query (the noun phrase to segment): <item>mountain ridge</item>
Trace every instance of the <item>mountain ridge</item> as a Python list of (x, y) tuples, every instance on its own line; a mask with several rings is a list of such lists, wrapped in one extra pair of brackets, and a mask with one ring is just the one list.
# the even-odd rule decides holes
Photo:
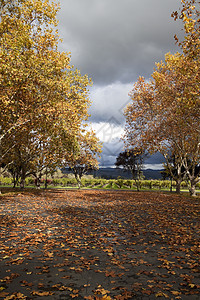
[[(132, 177), (131, 172), (120, 168), (115, 168), (107, 167), (105, 168), (100, 168), (97, 170), (89, 172), (88, 174), (91, 174), (95, 176), (93, 177), (99, 177), (107, 179), (115, 179), (118, 177), (120, 177), (126, 179), (131, 179)], [(143, 174), (145, 177), (145, 179), (162, 179), (162, 176), (160, 172), (163, 170), (161, 169), (157, 170), (149, 169), (146, 169), (142, 170)]]

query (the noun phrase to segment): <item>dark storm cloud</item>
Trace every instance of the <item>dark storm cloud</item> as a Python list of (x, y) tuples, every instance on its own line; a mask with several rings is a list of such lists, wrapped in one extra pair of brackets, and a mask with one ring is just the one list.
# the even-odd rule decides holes
[[(94, 84), (90, 91), (90, 97), (92, 104), (90, 109), (92, 126), (96, 132), (100, 140), (104, 142), (103, 151), (101, 157), (100, 166), (113, 165), (119, 152), (122, 151), (123, 146), (120, 140), (122, 134), (125, 121), (123, 114), (123, 109), (130, 100), (127, 94), (131, 91), (133, 84), (139, 76), (143, 76), (148, 80), (153, 71), (156, 62), (164, 60), (164, 54), (168, 52), (175, 53), (178, 49), (175, 44), (174, 38), (174, 34), (181, 35), (181, 24), (174, 21), (171, 17), (171, 13), (179, 8), (181, 4), (181, 0), (142, 0), (138, 1), (134, 0), (60, 0), (61, 9), (58, 15), (59, 25), (59, 33), (63, 41), (59, 48), (67, 52), (71, 52), (71, 63), (80, 70), (82, 74), (88, 74), (92, 79)], [(161, 160), (158, 156), (151, 156), (146, 163), (152, 165), (156, 164), (159, 165)]]
[(93, 80), (95, 84), (109, 84), (116, 81), (127, 83), (134, 82), (139, 75), (143, 75), (148, 78), (153, 71), (154, 63), (164, 58), (164, 54), (170, 51), (174, 53), (177, 49), (175, 45), (173, 37), (175, 33), (179, 34), (180, 30), (180, 24), (171, 18), (172, 11), (180, 8), (180, 0), (143, 0), (139, 1), (129, 0), (61, 0), (61, 9), (59, 13), (59, 30), (63, 40), (62, 49), (66, 51), (71, 51), (72, 55), (72, 63), (84, 73), (87, 73)]
[[(116, 140), (115, 143), (104, 143), (103, 148), (102, 154), (100, 159), (99, 160), (101, 166), (109, 166), (111, 167), (115, 165), (116, 159), (119, 153), (124, 151), (123, 147), (123, 143), (118, 140)], [(152, 155), (148, 155), (145, 159), (143, 165), (146, 168), (161, 169), (163, 168), (163, 164), (165, 161), (164, 157), (159, 153), (156, 153)]]

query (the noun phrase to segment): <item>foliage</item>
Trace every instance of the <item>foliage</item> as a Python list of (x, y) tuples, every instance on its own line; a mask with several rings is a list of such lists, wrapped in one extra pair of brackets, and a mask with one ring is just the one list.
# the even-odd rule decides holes
[(131, 190), (133, 183), (131, 180), (125, 180), (124, 183), (124, 185), (129, 187)]
[(115, 184), (121, 189), (123, 186), (124, 180), (122, 178), (118, 177), (116, 181), (115, 179)]
[[(118, 157), (116, 159), (115, 166), (117, 167), (121, 166), (126, 170), (130, 170), (132, 175), (132, 177), (135, 181), (138, 191), (140, 187), (140, 181), (142, 178), (142, 172), (143, 162), (144, 158), (146, 155), (145, 151), (140, 148), (133, 148), (135, 149), (130, 149), (126, 150), (123, 152), (119, 153)], [(123, 184), (124, 183), (120, 184), (123, 185)]]
[(90, 102), (87, 87), (92, 84), (87, 75), (82, 76), (79, 70), (74, 70), (70, 64), (70, 54), (58, 51), (58, 45), (60, 39), (56, 28), (57, 24), (56, 15), (59, 8), (57, 4), (49, 0), (31, 0), (27, 1), (23, 0), (0, 1), (0, 61), (1, 65), (0, 84), (0, 148), (1, 160), (11, 168), (13, 177), (16, 182), (20, 179), (22, 188), (24, 186), (25, 178), (31, 174), (39, 181), (43, 174), (51, 173), (62, 164), (64, 156), (71, 152), (71, 147), (79, 132), (83, 122), (87, 120)]
[(12, 183), (12, 178), (1, 176), (0, 179), (0, 184), (3, 185), (11, 185)]
[(81, 180), (82, 176), (90, 170), (94, 170), (98, 168), (98, 162), (97, 157), (99, 157), (101, 150), (102, 145), (92, 130), (85, 133), (84, 134), (84, 129), (77, 137), (73, 146), (72, 147), (72, 151), (70, 157), (66, 157), (66, 161), (68, 165), (74, 174), (78, 184), (79, 189), (80, 187), (82, 182)]
[[(195, 185), (200, 179), (199, 175), (194, 171), (200, 160), (200, 136), (199, 132), (200, 108), (199, 96), (200, 84), (199, 34), (199, 20), (193, 19), (199, 17), (198, 6), (198, 2), (193, 1), (182, 1), (182, 9), (180, 17), (183, 21), (186, 36), (183, 42), (179, 42), (184, 54), (177, 53), (173, 55), (168, 53), (165, 57), (165, 62), (156, 63), (156, 68), (152, 75), (151, 81), (147, 82), (142, 76), (136, 82), (130, 95), (132, 102), (125, 111), (126, 123), (124, 139), (127, 147), (135, 146), (140, 147), (145, 147), (151, 152), (159, 151), (165, 156), (168, 167), (170, 168), (169, 157), (176, 157), (177, 173), (184, 167), (190, 184), (190, 191), (191, 195), (195, 195)], [(178, 13), (173, 15), (178, 17)], [(176, 183), (180, 185), (180, 181)]]

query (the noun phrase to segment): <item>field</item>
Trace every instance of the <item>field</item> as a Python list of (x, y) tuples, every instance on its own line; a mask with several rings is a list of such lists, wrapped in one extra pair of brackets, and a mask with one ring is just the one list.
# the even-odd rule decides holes
[[(142, 180), (135, 182), (135, 180), (125, 179), (120, 178), (116, 179), (93, 178), (93, 176), (87, 175), (82, 178), (81, 183), (81, 188), (92, 189), (102, 189), (109, 190), (107, 189), (121, 190), (119, 189), (128, 190), (137, 190), (137, 188), (147, 191), (148, 190), (171, 191), (169, 190), (176, 191), (176, 182), (168, 180)], [(59, 177), (50, 178), (47, 180), (49, 188), (77, 188), (77, 181), (71, 173), (69, 177), (63, 177), (59, 178)], [(13, 181), (11, 177), (6, 177), (0, 176), (0, 187), (9, 187), (13, 186)], [(35, 179), (32, 177), (27, 177), (25, 181), (25, 186), (31, 188), (35, 186)], [(182, 181), (181, 186), (181, 191), (188, 191), (188, 186), (186, 181)], [(41, 188), (45, 188), (45, 179), (41, 179)], [(196, 186), (197, 193), (200, 189), (200, 181)], [(60, 176), (63, 176), (62, 172)]]
[(0, 299), (102, 299), (106, 300), (117, 299), (185, 299), (191, 300), (200, 299), (200, 267), (199, 263), (200, 255), (200, 228), (199, 223), (200, 199), (157, 192), (149, 192), (98, 190), (66, 190), (51, 189), (38, 191), (34, 190), (4, 194), (0, 196), (0, 225), (1, 229), (0, 246)]

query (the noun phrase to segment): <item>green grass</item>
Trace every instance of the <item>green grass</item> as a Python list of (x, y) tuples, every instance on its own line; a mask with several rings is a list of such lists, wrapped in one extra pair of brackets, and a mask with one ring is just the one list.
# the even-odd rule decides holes
[[(82, 189), (99, 189), (106, 190), (110, 189), (117, 190), (123, 190), (136, 191), (137, 189), (136, 185), (134, 180), (129, 180), (120, 178), (116, 179), (107, 179), (109, 180), (98, 178), (82, 178)], [(163, 181), (164, 180), (141, 180), (141, 191), (157, 191), (170, 192), (171, 181), (167, 180)], [(53, 178), (47, 187), (49, 189), (77, 189), (78, 187), (74, 178)], [(14, 191), (12, 187), (12, 182), (11, 178), (0, 177), (0, 189), (11, 189)], [(33, 178), (26, 178), (26, 182), (25, 189), (38, 189), (34, 186), (34, 182)], [(185, 183), (183, 181), (181, 191), (183, 193), (189, 193)], [(197, 192), (200, 192), (200, 182), (197, 186)], [(172, 192), (175, 192), (175, 182), (173, 182), (173, 187)], [(39, 188), (44, 189), (44, 181)], [(20, 190), (19, 185), (16, 190), (18, 191)]]

